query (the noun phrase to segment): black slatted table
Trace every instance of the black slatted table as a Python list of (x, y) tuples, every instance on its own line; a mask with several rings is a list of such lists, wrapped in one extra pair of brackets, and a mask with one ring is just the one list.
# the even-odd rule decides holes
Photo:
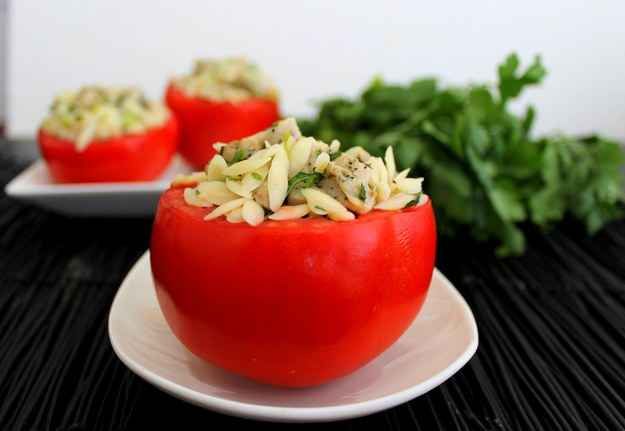
[[(437, 265), (460, 290), (474, 311), (480, 332), (480, 348), (468, 365), (448, 382), (424, 396), (386, 412), (354, 420), (328, 424), (299, 426), (304, 429), (349, 430), (371, 426), (377, 430), (569, 430), (573, 429), (610, 430), (625, 429), (625, 222), (615, 222), (593, 238), (587, 238), (579, 225), (567, 223), (548, 233), (531, 231), (528, 252), (521, 258), (498, 260), (484, 246), (476, 246), (462, 239), (441, 241)], [(0, 430), (107, 430), (144, 429), (145, 424), (157, 422), (164, 429), (220, 429), (237, 426), (249, 429), (283, 429), (291, 427), (231, 418), (194, 407), (162, 393), (131, 373), (115, 356), (108, 341), (106, 322), (111, 301), (124, 275), (148, 246), (151, 220), (95, 219), (71, 219), (11, 201), (3, 193), (0, 197)], [(0, 146), (0, 184), (4, 184), (25, 165), (6, 142)]]

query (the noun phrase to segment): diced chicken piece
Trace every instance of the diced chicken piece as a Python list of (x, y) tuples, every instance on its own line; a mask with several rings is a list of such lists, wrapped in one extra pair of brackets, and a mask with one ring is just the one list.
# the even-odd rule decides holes
[(344, 153), (328, 165), (327, 172), (334, 177), (339, 187), (346, 197), (347, 201), (346, 206), (353, 211), (362, 214), (369, 212), (375, 204), (375, 195), (376, 173), (370, 155), (360, 147), (354, 147)]
[(338, 201), (343, 205), (349, 207), (348, 201), (345, 195), (339, 186), (335, 177), (325, 177), (319, 184), (319, 189)]
[(253, 153), (265, 148), (265, 142), (269, 142), (272, 145), (280, 143), (291, 135), (295, 139), (301, 138), (301, 132), (294, 118), (288, 118), (275, 123), (269, 128), (253, 135), (230, 143), (222, 149), (221, 153), (225, 160), (229, 163), (234, 159), (237, 153), (243, 158), (247, 158)]
[(294, 190), (288, 195), (287, 200), (288, 204), (291, 205), (298, 205), (306, 203), (306, 201), (302, 193), (301, 192), (301, 188), (298, 187), (298, 188)]
[(347, 159), (356, 158), (360, 161), (365, 162), (369, 160), (372, 156), (365, 150), (361, 147), (352, 147), (344, 152), (341, 156), (337, 158), (336, 163), (343, 164), (338, 160), (342, 158)]

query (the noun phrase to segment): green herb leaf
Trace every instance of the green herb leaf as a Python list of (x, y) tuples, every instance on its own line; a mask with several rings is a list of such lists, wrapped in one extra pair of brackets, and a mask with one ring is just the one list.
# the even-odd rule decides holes
[(244, 150), (242, 148), (238, 148), (235, 153), (230, 163), (231, 164), (233, 164), (243, 160), (246, 158), (246, 154)]
[(546, 75), (546, 70), (542, 65), (540, 57), (535, 57), (534, 62), (530, 65), (526, 71), (519, 76), (517, 72), (519, 65), (519, 60), (517, 54), (511, 54), (506, 59), (503, 64), (499, 66), (499, 82), (500, 104), (505, 105), (508, 100), (518, 97), (524, 88), (531, 85), (539, 84)]
[(358, 196), (361, 201), (365, 201), (367, 196), (365, 184), (361, 184), (359, 190), (359, 194)]
[(323, 174), (316, 172), (312, 173), (300, 172), (288, 180), (290, 181), (288, 183), (287, 195), (291, 193), (295, 188), (301, 189), (310, 187), (318, 185), (322, 178), (323, 178)]

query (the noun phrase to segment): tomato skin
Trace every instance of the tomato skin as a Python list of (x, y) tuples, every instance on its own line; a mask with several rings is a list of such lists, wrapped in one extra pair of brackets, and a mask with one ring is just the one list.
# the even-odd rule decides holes
[(291, 221), (266, 221), (255, 228), (244, 223), (232, 224), (222, 218), (211, 221), (202, 221), (209, 209), (186, 206), (180, 188), (166, 191), (159, 202), (151, 240), (151, 264), (158, 299), (167, 322), (178, 339), (194, 354), (215, 365), (257, 381), (285, 387), (304, 387), (317, 385), (348, 374), (364, 365), (388, 348), (409, 326), (424, 302), (434, 267), (436, 239), (434, 214), (430, 203), (396, 212), (374, 212), (349, 222), (334, 222), (323, 218)]
[(175, 118), (172, 114), (168, 121), (161, 127), (151, 129), (142, 134), (130, 134), (112, 138), (96, 140), (92, 142), (82, 151), (78, 151), (72, 141), (55, 136), (42, 129), (38, 130), (38, 141), (40, 150), (55, 181), (65, 183), (118, 182), (128, 182), (153, 180), (161, 174), (168, 165), (176, 150), (178, 138), (178, 126)]
[(171, 84), (167, 88), (165, 97), (168, 107), (174, 112), (178, 119), (181, 127), (181, 144), (179, 150), (183, 157), (196, 169), (202, 170), (215, 154), (213, 144), (217, 142), (228, 142), (246, 137), (263, 130), (279, 119), (279, 111), (277, 102), (272, 100), (259, 98), (251, 98), (237, 103), (207, 100), (188, 96), (182, 91)]

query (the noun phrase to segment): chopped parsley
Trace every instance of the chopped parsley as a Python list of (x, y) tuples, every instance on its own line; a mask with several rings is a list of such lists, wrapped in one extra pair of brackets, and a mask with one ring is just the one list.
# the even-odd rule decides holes
[(235, 153), (231, 161), (231, 164), (233, 164), (245, 159), (246, 157), (245, 151), (241, 148), (238, 148)]
[(323, 174), (316, 172), (312, 173), (300, 172), (290, 179), (288, 183), (287, 195), (291, 193), (295, 188), (300, 188), (298, 189), (306, 188), (318, 185), (323, 178)]
[(360, 200), (364, 202), (365, 201), (367, 196), (366, 189), (364, 184), (361, 184), (360, 187), (358, 196)]

